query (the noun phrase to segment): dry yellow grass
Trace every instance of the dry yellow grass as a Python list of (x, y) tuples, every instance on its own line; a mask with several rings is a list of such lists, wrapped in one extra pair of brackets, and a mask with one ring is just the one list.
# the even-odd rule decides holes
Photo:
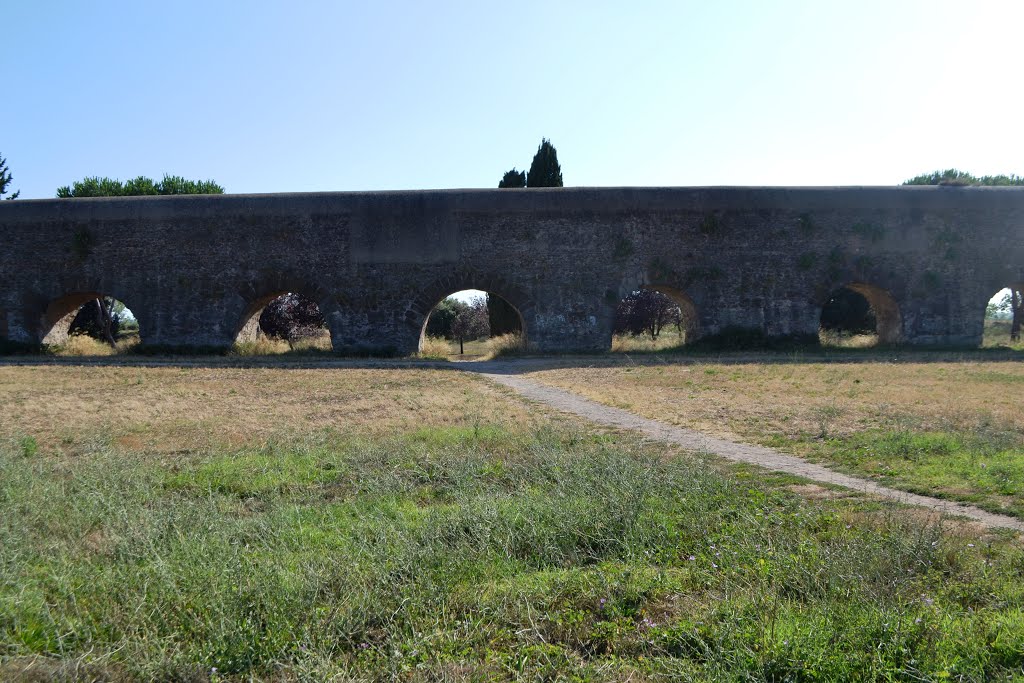
[(1024, 411), (1020, 410), (1018, 395), (1024, 383), (1024, 365), (1013, 362), (910, 363), (750, 363), (724, 364), (711, 362), (680, 365), (656, 365), (544, 370), (529, 375), (536, 380), (575, 392), (602, 403), (631, 410), (643, 416), (729, 438), (763, 442), (774, 435), (789, 437), (825, 431), (835, 436), (871, 428), (907, 424), (920, 429), (970, 429), (986, 423), (1024, 433)]
[(325, 330), (320, 335), (291, 342), (281, 338), (260, 336), (254, 341), (236, 343), (232, 349), (232, 355), (241, 356), (253, 356), (276, 355), (292, 352), (316, 351), (329, 352), (333, 350), (332, 341), (329, 332)]
[(543, 419), (476, 376), (437, 369), (267, 368), (167, 367), (35, 367), (0, 367), (0, 395), (5, 397), (0, 419), (0, 437), (35, 436), (43, 450), (61, 449), (71, 452), (110, 441), (127, 450), (165, 453), (257, 444), (271, 438), (288, 438), (324, 428), (370, 436), (412, 429), (458, 425), (531, 423)]
[(877, 334), (847, 334), (822, 329), (819, 332), (819, 339), (822, 346), (842, 348), (870, 348), (878, 345), (879, 339)]
[(526, 344), (522, 335), (514, 333), (510, 333), (489, 338), (486, 342), (487, 357), (492, 358), (503, 355), (514, 354), (523, 352), (527, 350)]
[(525, 350), (525, 345), (521, 336), (517, 334), (506, 334), (495, 337), (465, 341), (461, 346), (458, 341), (448, 340), (442, 337), (424, 337), (418, 356), (422, 358), (427, 358), (457, 360), (486, 360), (499, 356), (517, 353)]
[(54, 348), (55, 355), (69, 357), (102, 356), (111, 356), (127, 352), (139, 344), (140, 340), (139, 335), (128, 335), (117, 340), (116, 348), (102, 341), (86, 335), (77, 334), (69, 336), (67, 342)]
[(685, 344), (685, 333), (679, 334), (673, 330), (660, 334), (658, 338), (653, 340), (647, 335), (636, 336), (628, 335), (615, 335), (612, 340), (611, 351), (615, 353), (646, 352), (652, 352), (679, 347)]
[(108, 344), (87, 335), (70, 335), (65, 343), (55, 348), (55, 354), (61, 356), (77, 357), (84, 356), (110, 356), (116, 353), (115, 349)]
[(425, 336), (422, 342), (418, 355), (422, 358), (447, 359), (452, 353), (451, 343), (446, 338), (435, 336)]

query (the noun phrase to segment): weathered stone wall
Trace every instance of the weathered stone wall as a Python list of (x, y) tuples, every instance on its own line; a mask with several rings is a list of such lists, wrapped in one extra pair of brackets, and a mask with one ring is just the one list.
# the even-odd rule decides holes
[(896, 307), (891, 338), (912, 344), (979, 344), (986, 300), (1000, 288), (1024, 280), (1024, 188), (897, 187), (893, 188), (591, 188), (198, 196), (16, 201), (0, 203), (0, 336), (19, 341), (60, 341), (68, 313), (97, 292), (123, 300), (138, 317), (144, 344), (229, 346), (271, 297), (291, 290), (317, 300), (328, 321), (336, 348), (371, 347), (415, 351), (428, 311), (443, 297), (462, 288), (485, 289), (505, 298), (521, 311), (530, 342), (541, 350), (608, 349), (615, 305), (629, 291), (643, 285), (667, 287), (691, 300), (698, 313), (698, 334), (714, 333), (730, 326), (754, 327), (773, 335), (817, 333), (822, 305), (837, 287), (853, 284)]

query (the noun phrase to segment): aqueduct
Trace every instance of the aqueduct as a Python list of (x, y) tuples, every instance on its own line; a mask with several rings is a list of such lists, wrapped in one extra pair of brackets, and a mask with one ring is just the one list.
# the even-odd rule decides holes
[(226, 346), (248, 333), (262, 304), (282, 292), (297, 292), (316, 301), (327, 318), (335, 349), (360, 348), (413, 352), (431, 308), (444, 296), (462, 288), (486, 289), (517, 307), (531, 345), (542, 351), (608, 349), (615, 306), (623, 295), (642, 286), (677, 292), (695, 312), (697, 334), (712, 334), (735, 327), (755, 328), (769, 335), (816, 334), (825, 298), (838, 287), (848, 286), (870, 298), (884, 341), (934, 345), (977, 345), (982, 339), (985, 303), (996, 290), (1024, 279), (1024, 189), (957, 187), (825, 188), (583, 188), (322, 193), (0, 201), (0, 338), (29, 343), (60, 341), (76, 305), (101, 293), (124, 301), (139, 319), (144, 344), (176, 346)]

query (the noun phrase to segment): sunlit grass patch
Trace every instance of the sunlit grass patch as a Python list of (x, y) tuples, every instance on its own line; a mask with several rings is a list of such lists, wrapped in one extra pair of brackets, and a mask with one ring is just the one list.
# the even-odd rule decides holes
[(521, 354), (528, 351), (528, 346), (523, 336), (518, 333), (507, 333), (507, 334), (490, 337), (487, 341), (486, 346), (488, 358), (493, 358)]
[(682, 348), (686, 342), (686, 334), (678, 334), (671, 331), (663, 333), (654, 339), (647, 335), (615, 335), (612, 340), (611, 351), (615, 353), (647, 353)]
[(127, 452), (162, 453), (255, 450), (278, 438), (306, 440), (331, 430), (348, 436), (387, 435), (412, 429), (487, 424), (539, 424), (549, 419), (476, 377), (442, 370), (410, 368), (356, 369), (352, 368), (112, 367), (0, 367), (0, 393), (4, 398), (4, 419), (0, 424), (0, 437), (32, 435), (42, 453), (93, 451), (95, 443), (114, 443)]
[(211, 492), (226, 493), (244, 497), (258, 495), (333, 481), (337, 476), (334, 466), (329, 459), (310, 453), (269, 448), (258, 452), (246, 452), (226, 454), (218, 454), (205, 458), (196, 465), (179, 471), (168, 479), (167, 485), (174, 488), (188, 488)]
[(878, 345), (879, 339), (877, 334), (853, 334), (832, 330), (821, 329), (819, 332), (819, 340), (821, 345), (825, 347), (843, 348), (850, 349), (859, 349), (870, 348)]
[(975, 503), (994, 511), (1024, 515), (1024, 468), (1016, 464), (1024, 452), (1024, 411), (1020, 410), (1012, 390), (1024, 380), (1024, 366), (1015, 362), (936, 363), (932, 362), (817, 363), (789, 361), (777, 364), (712, 362), (640, 365), (629, 367), (557, 369), (530, 373), (533, 378), (648, 417), (733, 440), (753, 442), (838, 465), (853, 473), (881, 477), (895, 488)]
[(1017, 350), (1024, 350), (1024, 341), (1011, 341), (1010, 337), (1011, 325), (1011, 320), (986, 320), (984, 329), (983, 346), (987, 348), (995, 348), (1000, 347), (1009, 348)]
[(502, 422), (412, 430), (385, 438), (329, 436), (160, 460), (102, 448), (70, 459), (23, 454), (12, 439), (0, 446), (0, 496), (8, 513), (0, 517), (0, 657), (8, 680), (36, 656), (79, 663), (128, 680), (237, 678), (242, 680), (443, 678), (457, 671), (497, 679), (692, 675), (699, 680), (819, 675), (837, 681), (865, 672), (901, 672), (910, 660), (923, 677), (993, 678), (1008, 675), (1021, 665), (1024, 556), (1018, 546), (993, 536), (951, 535), (890, 508), (805, 499), (763, 483), (758, 476), (734, 477), (623, 435), (601, 438), (566, 427), (514, 428)]
[(269, 356), (290, 353), (310, 353), (314, 354), (329, 353), (333, 351), (332, 341), (329, 333), (325, 330), (322, 334), (291, 341), (276, 337), (260, 336), (252, 341), (238, 341), (231, 347), (231, 355), (238, 356)]
[(418, 355), (418, 357), (439, 360), (446, 360), (452, 353), (452, 349), (451, 342), (443, 337), (431, 336), (425, 336), (422, 341)]
[(907, 490), (973, 502), (994, 511), (1024, 516), (1024, 446), (1014, 434), (985, 431), (963, 432), (924, 432), (871, 430), (840, 439), (828, 439), (817, 445), (813, 452), (818, 456), (837, 463), (853, 471), (878, 476)]

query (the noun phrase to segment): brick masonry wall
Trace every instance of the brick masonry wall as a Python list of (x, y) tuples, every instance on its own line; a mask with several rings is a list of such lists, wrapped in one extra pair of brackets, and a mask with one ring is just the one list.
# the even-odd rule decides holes
[(985, 303), (999, 288), (1024, 280), (1024, 188), (895, 187), (883, 188), (588, 188), (198, 196), (16, 201), (0, 203), (0, 336), (19, 341), (61, 341), (70, 311), (98, 292), (123, 300), (139, 319), (143, 344), (226, 346), (235, 341), (270, 297), (292, 290), (317, 300), (328, 321), (336, 348), (369, 347), (414, 352), (428, 312), (442, 297), (464, 288), (484, 289), (504, 297), (522, 313), (529, 341), (540, 350), (608, 349), (615, 305), (637, 286), (663, 286), (688, 297), (698, 311), (698, 334), (713, 334), (731, 326), (758, 328), (771, 335), (816, 334), (822, 306), (836, 288), (855, 283), (893, 304), (893, 338), (907, 343), (976, 345), (981, 340)]

